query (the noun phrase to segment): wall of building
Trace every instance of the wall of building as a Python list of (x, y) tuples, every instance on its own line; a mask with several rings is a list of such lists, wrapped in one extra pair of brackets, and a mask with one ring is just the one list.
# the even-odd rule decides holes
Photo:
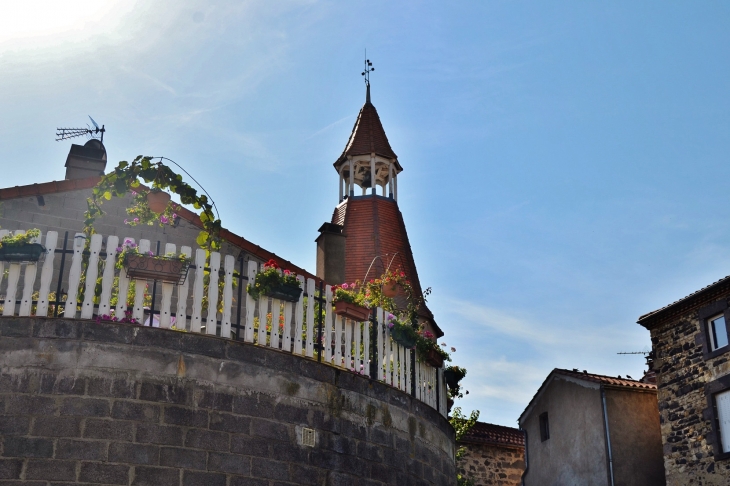
[[(527, 462), (528, 468), (525, 478), (525, 486), (578, 486), (607, 484), (608, 479), (607, 460), (603, 422), (602, 404), (599, 386), (576, 381), (569, 381), (557, 375), (535, 402), (530, 413), (524, 417), (520, 427), (527, 432)], [(539, 414), (548, 411), (550, 438), (542, 443), (540, 434)]]
[(458, 445), (466, 448), (467, 452), (459, 463), (460, 472), (467, 478), (473, 481), (474, 486), (519, 486), (525, 467), (523, 448), (507, 447), (492, 444), (474, 443), (459, 443)]
[(676, 486), (688, 484), (725, 485), (730, 484), (730, 460), (715, 461), (713, 445), (716, 439), (713, 430), (704, 388), (706, 384), (730, 374), (730, 361), (727, 354), (704, 361), (702, 345), (698, 343), (701, 332), (697, 309), (651, 330), (651, 337), (656, 358), (654, 365), (657, 375), (658, 396), (665, 469), (667, 485)]
[[(454, 432), (446, 420), (430, 407), (393, 388), (364, 377), (283, 352), (219, 338), (123, 324), (98, 324), (94, 321), (0, 317), (0, 484), (78, 484), (247, 486), (312, 485), (455, 485)], [(303, 427), (316, 430), (315, 447), (302, 446)]]
[(663, 486), (665, 482), (658, 406), (656, 392), (605, 387), (605, 393), (613, 460), (614, 481), (616, 485), (629, 486)]

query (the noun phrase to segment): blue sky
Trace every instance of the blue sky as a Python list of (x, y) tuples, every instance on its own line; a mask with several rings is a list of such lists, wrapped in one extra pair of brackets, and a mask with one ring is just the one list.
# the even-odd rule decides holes
[(84, 125), (89, 114), (108, 129), (105, 141), (111, 162), (142, 154), (167, 156), (185, 166), (214, 197), (226, 227), (304, 267), (314, 270), (316, 229), (330, 217), (338, 198), (337, 177), (332, 165), (343, 148), (365, 95), (360, 72), (365, 48), (374, 64), (372, 98), (405, 172), (399, 178), (399, 196), (422, 284), (434, 288), (429, 302), (458, 363), (468, 367), (466, 409), (481, 409), (481, 420), (511, 426), (554, 366), (614, 375), (642, 376), (643, 358), (615, 353), (650, 349), (649, 333), (635, 323), (638, 317), (730, 273), (729, 225), (722, 181), (730, 177), (730, 67), (730, 4), (719, 2), (530, 2), (236, 1), (81, 1), (64, 6), (50, 1), (28, 0), (6, 8), (0, 22), (0, 154), (3, 187), (62, 179), (69, 143), (54, 141), (55, 127)]

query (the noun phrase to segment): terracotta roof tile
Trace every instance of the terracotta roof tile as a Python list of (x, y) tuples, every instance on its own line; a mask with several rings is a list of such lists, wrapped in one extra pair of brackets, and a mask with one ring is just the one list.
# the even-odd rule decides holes
[[(335, 208), (332, 223), (343, 225), (343, 234), (346, 238), (345, 243), (345, 281), (350, 282), (375, 278), (383, 274), (390, 264), (392, 269), (402, 269), (418, 294), (422, 291), (403, 218), (396, 202), (392, 199), (373, 195), (348, 198), (347, 202)], [(433, 315), (424, 303), (419, 309), (419, 314), (433, 323), (439, 337), (443, 334), (434, 321)]]
[(366, 102), (361, 109), (359, 113), (347, 144), (343, 152), (334, 165), (336, 167), (347, 159), (347, 156), (358, 155), (362, 155), (374, 153), (390, 159), (398, 159), (390, 145), (388, 139), (376, 110), (370, 102)]
[(468, 443), (498, 445), (509, 447), (515, 447), (524, 448), (525, 443), (524, 434), (521, 430), (514, 428), (487, 423), (477, 422), (464, 436), (460, 442)]

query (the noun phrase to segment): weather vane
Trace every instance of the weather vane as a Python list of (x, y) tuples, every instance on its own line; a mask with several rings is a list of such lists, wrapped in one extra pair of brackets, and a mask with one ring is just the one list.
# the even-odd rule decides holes
[(366, 52), (365, 50), (365, 54), (366, 60), (365, 58), (364, 64), (365, 68), (363, 72), (361, 73), (364, 78), (367, 87), (371, 86), (370, 85), (369, 76), (370, 76), (370, 72), (374, 71), (374, 67), (372, 67), (372, 63), (367, 58)]
[(105, 131), (104, 124), (100, 128), (96, 122), (89, 116), (90, 119), (95, 128), (90, 128), (87, 123), (87, 128), (57, 128), (56, 137), (57, 135), (56, 141), (60, 141), (85, 135), (89, 138), (96, 138), (96, 136), (100, 136), (100, 142), (103, 142), (103, 138)]

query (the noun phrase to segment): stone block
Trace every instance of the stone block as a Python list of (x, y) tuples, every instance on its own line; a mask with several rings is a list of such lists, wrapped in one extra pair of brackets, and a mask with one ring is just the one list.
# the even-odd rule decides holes
[(58, 319), (54, 320), (38, 320), (33, 325), (32, 336), (38, 338), (50, 338), (73, 339), (78, 339), (81, 335), (81, 323), (74, 321), (68, 321)]
[(108, 343), (130, 344), (133, 340), (135, 327), (121, 324), (99, 323), (88, 323), (82, 328), (83, 339), (87, 341), (98, 341)]
[(207, 452), (203, 450), (195, 450), (183, 448), (163, 447), (160, 450), (160, 466), (176, 467), (180, 468), (206, 470), (206, 462)]
[(190, 400), (191, 391), (185, 385), (181, 385), (161, 383), (155, 383), (143, 382), (140, 387), (140, 400), (158, 402), (172, 403), (181, 405), (190, 404)]
[(55, 414), (57, 410), (57, 406), (56, 402), (53, 398), (41, 396), (19, 395), (10, 395), (6, 401), (6, 413), (10, 415), (51, 415)]
[(19, 459), (0, 459), (0, 479), (19, 479), (22, 471), (23, 461)]
[(297, 424), (308, 424), (308, 416), (309, 408), (305, 406), (294, 406), (280, 403), (276, 405), (274, 413), (274, 418), (286, 422)]
[(82, 440), (58, 439), (56, 446), (55, 458), (60, 459), (80, 460), (101, 461), (106, 461), (107, 457), (107, 443), (93, 440)]
[(126, 398), (131, 399), (136, 397), (136, 392), (134, 383), (129, 381), (125, 378), (98, 378), (94, 377), (88, 379), (88, 395), (93, 396), (116, 398)]
[(170, 468), (152, 467), (139, 466), (135, 468), (132, 486), (179, 486), (180, 480), (180, 474), (179, 470)]
[(13, 435), (27, 435), (30, 427), (30, 417), (0, 416), (0, 436)]
[(206, 472), (184, 471), (182, 486), (226, 486), (227, 482), (227, 478), (225, 474), (214, 473)]
[(134, 464), (155, 465), (159, 464), (159, 446), (128, 443), (112, 443), (109, 447), (109, 462)]
[(266, 459), (259, 459), (252, 461), (251, 468), (251, 476), (254, 477), (287, 481), (289, 478), (288, 464), (284, 462)]
[(236, 396), (233, 402), (233, 412), (237, 414), (250, 416), (260, 418), (273, 418), (276, 404), (272, 398), (266, 395), (260, 394), (254, 394), (250, 395)]
[(169, 406), (164, 409), (163, 422), (168, 424), (179, 425), (190, 427), (207, 428), (208, 426), (208, 412), (204, 410), (195, 410), (188, 408)]
[(217, 471), (247, 476), (251, 476), (251, 465), (252, 461), (250, 457), (241, 456), (236, 454), (229, 454), (210, 452), (208, 460), (208, 470)]
[(0, 334), (4, 337), (30, 337), (32, 333), (32, 326), (28, 320), (24, 319), (7, 318), (0, 320)]
[(180, 350), (185, 353), (198, 354), (215, 358), (225, 358), (225, 341), (221, 339), (213, 339), (209, 337), (201, 336), (193, 334), (182, 334), (180, 342)]
[(65, 398), (61, 404), (60, 413), (63, 415), (67, 415), (87, 417), (102, 417), (109, 416), (110, 410), (110, 406), (109, 401), (101, 399), (81, 398)]
[(129, 466), (123, 465), (114, 465), (110, 464), (85, 462), (81, 464), (79, 478), (80, 482), (94, 483), (108, 485), (127, 485), (129, 481)]
[(187, 431), (185, 442), (185, 446), (194, 448), (203, 449), (210, 451), (228, 451), (230, 448), (230, 438), (229, 434), (222, 432), (197, 429), (191, 429)]
[(230, 486), (269, 486), (269, 481), (264, 479), (250, 478), (248, 477), (234, 476), (231, 477)]
[(242, 435), (234, 435), (231, 439), (231, 452), (258, 457), (269, 457), (269, 441), (263, 438), (253, 437)]
[(118, 419), (148, 422), (159, 422), (160, 414), (160, 410), (159, 406), (129, 401), (116, 401), (113, 406), (111, 416)]
[(323, 484), (326, 476), (326, 471), (316, 468), (299, 464), (290, 464), (289, 467), (290, 482), (306, 486), (317, 486)]
[(21, 457), (50, 458), (53, 454), (53, 441), (48, 439), (16, 437), (7, 436), (3, 438), (3, 456), (8, 457)]
[(32, 430), (32, 435), (46, 437), (80, 437), (80, 418), (72, 417), (45, 416), (35, 418)]
[(253, 420), (251, 424), (251, 431), (252, 435), (271, 439), (286, 441), (290, 440), (290, 431), (289, 427), (283, 424), (267, 420)]
[(154, 424), (139, 424), (137, 427), (136, 441), (142, 443), (151, 443), (155, 444), (179, 446), (183, 445), (184, 430), (182, 428), (173, 426), (162, 426)]
[(46, 374), (41, 377), (40, 393), (45, 394), (76, 395), (83, 395), (85, 392), (86, 380), (83, 378), (78, 378), (74, 376), (60, 376), (53, 374)]
[(76, 481), (76, 463), (73, 461), (42, 459), (30, 459), (26, 466), (25, 479), (34, 480), (69, 481)]
[(231, 412), (234, 397), (232, 395), (208, 390), (201, 390), (196, 393), (195, 399), (197, 407), (204, 408), (226, 412)]
[(250, 429), (251, 419), (248, 417), (243, 417), (226, 413), (214, 412), (210, 412), (210, 420), (209, 429), (214, 430), (225, 431), (231, 433), (237, 433), (250, 434)]
[(134, 434), (134, 424), (130, 422), (112, 420), (94, 419), (87, 419), (84, 431), (83, 438), (102, 439), (129, 441), (133, 440)]

